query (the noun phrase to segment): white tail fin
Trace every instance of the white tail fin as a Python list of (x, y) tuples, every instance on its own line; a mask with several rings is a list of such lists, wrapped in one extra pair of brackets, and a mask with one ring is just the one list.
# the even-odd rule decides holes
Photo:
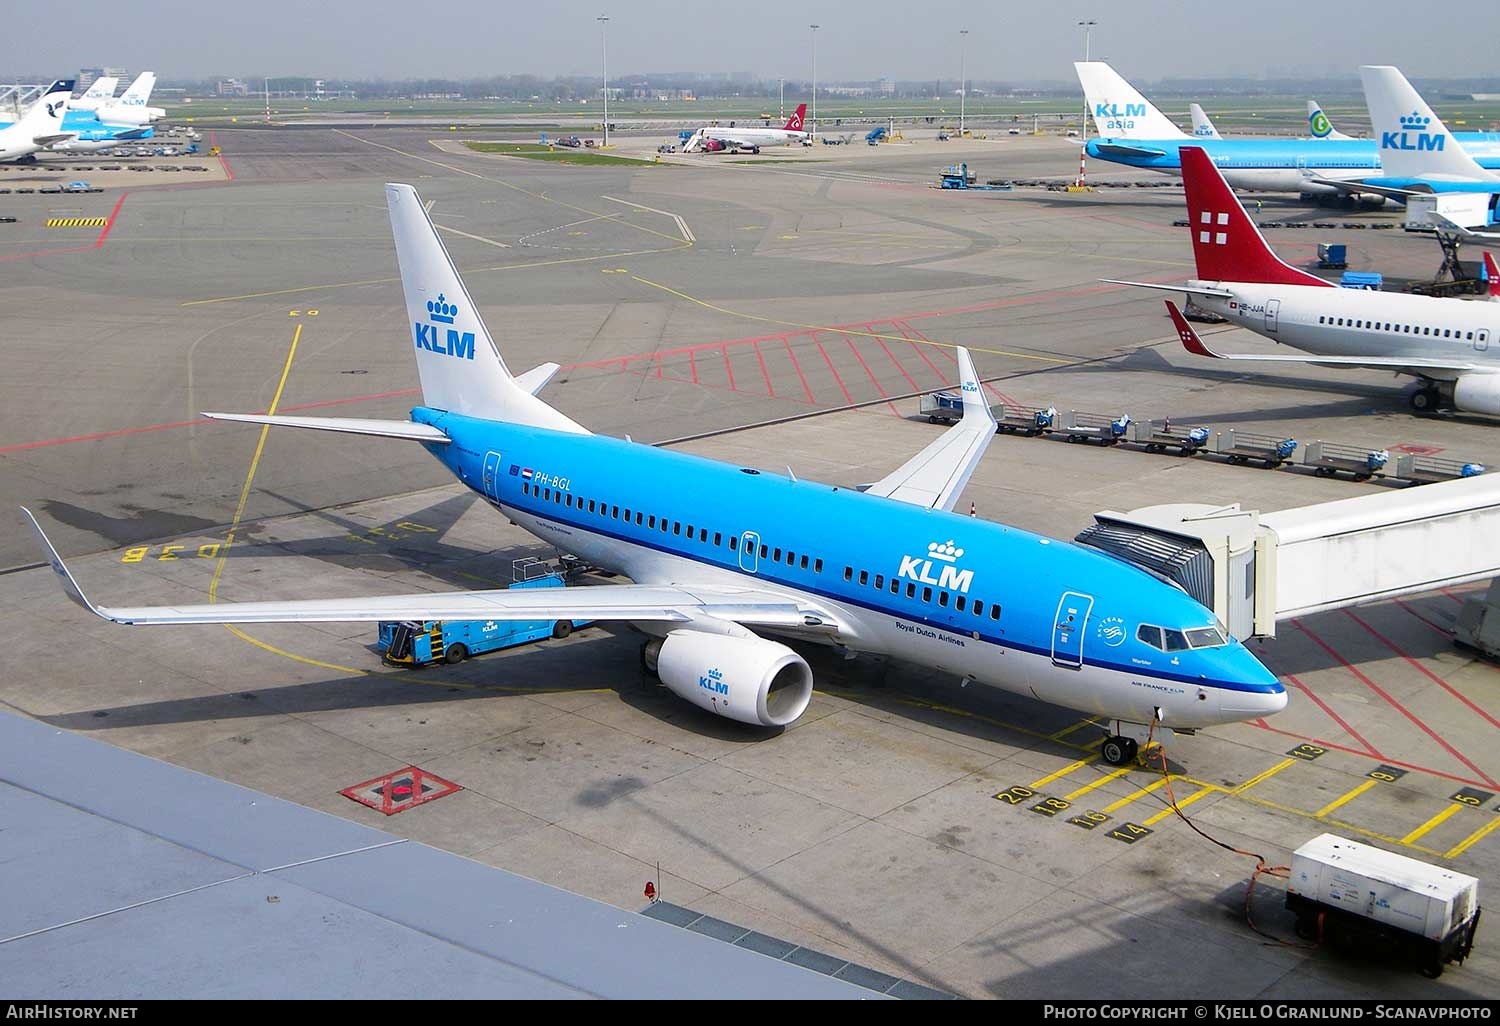
[(1196, 103), (1192, 103), (1190, 107), (1193, 129), (1192, 134), (1195, 138), (1204, 139), (1221, 139), (1222, 137), (1202, 107)]
[(386, 184), (386, 194), (424, 402), (428, 406), (469, 416), (586, 434), (587, 430), (536, 397), (509, 372), (415, 190), (407, 184)]
[(1158, 140), (1186, 138), (1185, 134), (1107, 64), (1102, 62), (1075, 62), (1075, 66), (1099, 135), (1103, 137), (1142, 140)]
[(118, 82), (117, 78), (113, 76), (103, 76), (94, 81), (84, 95), (73, 102), (73, 108), (87, 110), (97, 109), (98, 106), (111, 100)]
[(46, 93), (25, 113), (17, 124), (24, 126), (23, 132), (37, 138), (63, 137), (62, 122), (70, 102), (74, 80), (55, 81)]
[(1498, 177), (1481, 167), (1460, 145), (1399, 70), (1390, 66), (1362, 66), (1360, 70), (1383, 173), (1386, 177), (1463, 181), (1496, 181)]
[(1308, 100), (1307, 105), (1309, 132), (1314, 139), (1347, 140), (1353, 138), (1336, 130), (1329, 119), (1315, 100)]
[(140, 73), (117, 101), (120, 105), (136, 107), (146, 107), (156, 82), (156, 73), (148, 71)]

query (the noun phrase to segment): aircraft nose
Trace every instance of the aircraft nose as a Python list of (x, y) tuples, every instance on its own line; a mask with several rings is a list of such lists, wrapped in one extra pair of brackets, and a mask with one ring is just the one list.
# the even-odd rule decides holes
[(1288, 700), (1286, 688), (1278, 678), (1248, 651), (1242, 651), (1237, 679), (1245, 685), (1243, 690), (1226, 691), (1221, 697), (1221, 712), (1228, 718), (1238, 720), (1254, 719), (1278, 713), (1286, 707)]

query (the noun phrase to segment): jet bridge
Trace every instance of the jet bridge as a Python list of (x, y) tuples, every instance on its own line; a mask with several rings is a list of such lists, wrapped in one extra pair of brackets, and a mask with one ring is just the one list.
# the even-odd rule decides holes
[(1195, 503), (1147, 507), (1126, 513), (1103, 510), (1075, 540), (1135, 564), (1177, 584), (1212, 611), (1236, 638), (1275, 636), (1278, 620), (1500, 575), (1500, 479), (1499, 475), (1463, 479), (1268, 513)]

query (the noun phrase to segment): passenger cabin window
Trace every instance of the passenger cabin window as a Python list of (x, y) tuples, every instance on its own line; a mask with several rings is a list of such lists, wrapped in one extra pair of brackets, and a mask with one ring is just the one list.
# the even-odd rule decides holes
[(843, 576), (845, 581), (851, 581), (853, 577), (853, 568), (848, 566), (844, 567), (844, 574)]
[(930, 602), (932, 595), (932, 589), (929, 587), (924, 587), (922, 594), (922, 602)]
[(938, 602), (941, 607), (947, 607), (949, 603), (949, 594), (945, 591), (940, 591), (938, 594)]
[(990, 607), (990, 618), (992, 621), (996, 621), (1000, 618), (1001, 612), (1001, 605), (995, 604)]
[(737, 551), (738, 538), (734, 535), (730, 535), (728, 541), (728, 545), (731, 551)]
[(800, 568), (805, 571), (809, 566), (809, 557), (804, 553), (800, 558)]
[(864, 586), (868, 585), (869, 579), (869, 572), (861, 570), (859, 573), (859, 578), (858, 582), (860, 586)]
[(648, 519), (648, 527), (652, 529), (656, 528), (656, 519), (654, 515), (651, 515)]

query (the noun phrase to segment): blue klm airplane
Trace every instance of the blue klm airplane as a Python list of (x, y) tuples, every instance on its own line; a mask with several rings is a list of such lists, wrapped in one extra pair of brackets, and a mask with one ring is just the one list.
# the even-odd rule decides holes
[[(1088, 156), (1125, 165), (1175, 175), (1181, 175), (1180, 146), (1201, 146), (1232, 187), (1249, 191), (1283, 192), (1326, 197), (1355, 194), (1386, 198), (1390, 193), (1377, 188), (1362, 191), (1352, 184), (1382, 176), (1380, 139), (1353, 139), (1332, 132), (1321, 111), (1310, 113), (1311, 139), (1246, 138), (1220, 139), (1197, 137), (1185, 133), (1104, 62), (1078, 62), (1074, 63), (1099, 135), (1086, 143)], [(1500, 133), (1461, 133), (1454, 138), (1472, 158), (1485, 168), (1500, 168)]]
[(647, 635), (641, 661), (675, 694), (718, 715), (750, 724), (781, 726), (796, 721), (810, 702), (814, 679), (805, 658), (776, 637), (889, 656), (1096, 716), (1108, 734), (1101, 752), (1113, 764), (1128, 761), (1151, 731), (1158, 737), (1278, 713), (1288, 701), (1283, 684), (1180, 587), (1100, 551), (951, 512), (996, 428), (969, 353), (958, 348), (964, 417), (906, 463), (865, 490), (819, 483), (594, 434), (535, 396), (559, 367), (549, 363), (516, 378), (507, 368), (413, 188), (392, 183), (386, 189), (423, 400), (406, 421), (207, 414), (218, 419), (379, 436), (418, 443), (498, 512), (545, 541), (636, 583), (560, 589), (475, 591), (352, 598), (130, 608), (98, 606), (87, 600), (43, 534), (51, 563), (71, 599), (97, 615), (124, 625), (475, 619), (585, 619), (630, 622)]

